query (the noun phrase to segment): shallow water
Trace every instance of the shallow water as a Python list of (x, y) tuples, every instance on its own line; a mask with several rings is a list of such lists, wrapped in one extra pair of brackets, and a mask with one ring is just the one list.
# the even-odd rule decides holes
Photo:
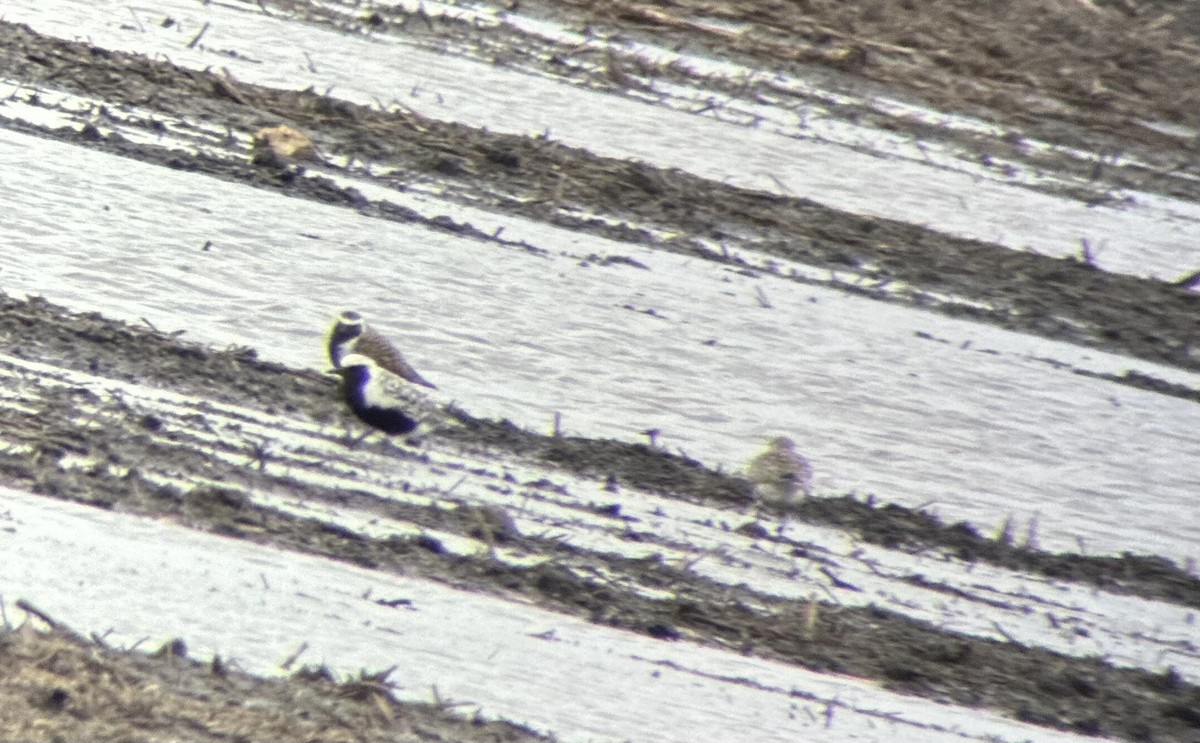
[[(892, 694), (867, 683), (677, 641), (669, 643), (489, 596), (207, 534), (171, 524), (0, 489), (6, 505), (0, 574), (6, 602), (32, 595), (38, 608), (77, 627), (94, 628), (117, 646), (184, 636), (193, 657), (233, 657), (245, 671), (272, 676), (301, 643), (308, 643), (299, 663), (323, 663), (341, 675), (396, 666), (397, 697), (427, 702), (434, 696), (479, 707), (485, 716), (512, 719), (570, 741), (745, 741), (748, 730), (759, 741), (793, 741), (799, 738), (935, 743), (961, 741), (1082, 741), (1088, 738), (1026, 725), (987, 712)], [(376, 599), (410, 601), (396, 608), (381, 605)]]
[[(148, 11), (109, 0), (87, 3), (11, 0), (5, 6), (5, 19), (68, 38), (85, 37), (101, 47), (159, 55), (185, 67), (227, 69), (239, 80), (290, 89), (312, 87), (358, 103), (407, 106), (428, 116), (519, 135), (548, 132), (553, 139), (603, 155), (679, 168), (703, 177), (753, 189), (808, 197), (833, 207), (924, 225), (945, 232), (1050, 255), (1079, 255), (1082, 238), (1096, 249), (1098, 264), (1108, 270), (1172, 278), (1196, 267), (1193, 246), (1200, 237), (1200, 206), (1163, 197), (1130, 192), (1133, 204), (1093, 207), (934, 162), (861, 151), (876, 144), (885, 152), (894, 135), (863, 128), (856, 146), (806, 138), (801, 116), (792, 132), (781, 133), (684, 113), (667, 107), (590, 91), (565, 83), (415, 47), (385, 36), (362, 37), (309, 26), (298, 20), (265, 15), (253, 4), (227, 5), (168, 0)], [(201, 43), (191, 50), (186, 47), (205, 22), (211, 24)], [(165, 29), (161, 21), (168, 16), (176, 23)]]
[[(157, 422), (153, 444), (171, 453), (151, 458), (131, 451), (114, 458), (81, 453), (59, 459), (59, 470), (127, 477), (130, 468), (117, 462), (136, 462), (137, 480), (187, 493), (215, 481), (247, 502), (302, 518), (339, 525), (373, 540), (421, 536), (438, 540), (446, 551), (470, 560), (487, 554), (490, 561), (526, 568), (551, 563), (580, 576), (605, 575), (604, 581), (655, 601), (673, 601), (679, 585), (663, 585), (657, 575), (624, 568), (625, 560), (681, 566), (705, 583), (803, 603), (815, 596), (839, 608), (885, 605), (894, 612), (960, 635), (1019, 642), (1075, 657), (1103, 656), (1115, 665), (1159, 671), (1171, 666), (1184, 679), (1200, 681), (1200, 653), (1191, 641), (1192, 609), (1166, 602), (1108, 593), (1097, 588), (932, 554), (896, 551), (864, 543), (844, 531), (751, 512), (745, 504), (689, 502), (628, 487), (609, 488), (603, 478), (571, 475), (507, 454), (467, 449), (449, 442), (427, 441), (418, 455), (346, 447), (340, 427), (78, 372), (0, 354), (0, 406), (24, 412), (55, 409), (51, 397), (65, 390), (87, 390), (67, 412), (71, 424), (93, 431), (151, 415)], [(429, 513), (451, 514), (464, 506), (505, 509), (518, 533), (572, 546), (571, 555), (542, 551), (539, 541), (497, 543), (430, 525)], [(6, 451), (36, 447), (36, 434), (19, 425), (0, 434)], [(764, 540), (734, 527), (753, 519), (781, 541)], [(251, 451), (269, 451), (253, 466)], [(345, 494), (367, 495), (349, 501)]]
[[(755, 280), (710, 262), (663, 254), (493, 214), (494, 223), (550, 252), (547, 256), (390, 222), (25, 136), (0, 130), (0, 167), (23, 178), (0, 184), (9, 217), (0, 229), (0, 245), (9, 257), (2, 286), (173, 331), (210, 343), (250, 345), (268, 358), (323, 369), (322, 336), (334, 312), (353, 305), (401, 340), (415, 366), (468, 409), (548, 431), (558, 411), (568, 432), (638, 440), (644, 428), (660, 428), (664, 445), (734, 469), (767, 437), (783, 430), (795, 436), (816, 468), (818, 493), (857, 490), (993, 528), (1010, 515), (1022, 527), (1034, 520), (1043, 547), (1074, 550), (1156, 552), (1183, 559), (1194, 558), (1200, 524), (1188, 516), (1194, 490), (1188, 464), (1200, 456), (1200, 409), (1186, 402), (1071, 374), (1036, 359), (1047, 357), (1107, 372), (1137, 365), (1123, 359), (766, 276)], [(580, 255), (631, 255), (649, 267), (581, 265)], [(771, 298), (772, 310), (758, 304), (759, 287)], [(952, 342), (940, 343), (913, 335), (920, 331)]]

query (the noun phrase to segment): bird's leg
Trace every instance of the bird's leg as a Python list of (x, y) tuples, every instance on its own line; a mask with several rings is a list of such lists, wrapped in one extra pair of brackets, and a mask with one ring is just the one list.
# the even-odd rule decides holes
[(785, 510), (780, 516), (780, 519), (776, 531), (776, 537), (782, 538), (784, 530), (788, 524), (788, 514)]
[[(371, 430), (369, 430), (352, 439), (347, 443), (345, 444), (348, 449), (355, 449), (370, 436), (375, 432)], [(350, 433), (348, 430), (346, 438), (350, 438)]]

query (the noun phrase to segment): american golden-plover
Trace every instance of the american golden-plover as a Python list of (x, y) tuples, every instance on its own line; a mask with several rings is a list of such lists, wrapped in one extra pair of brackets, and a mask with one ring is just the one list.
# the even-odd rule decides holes
[(808, 461), (796, 451), (794, 441), (786, 436), (776, 436), (769, 441), (765, 450), (750, 460), (746, 468), (746, 476), (755, 485), (755, 496), (760, 502), (791, 503), (799, 492), (807, 497), (812, 495), (812, 468)]
[(398, 349), (385, 337), (366, 323), (360, 313), (352, 311), (345, 311), (338, 316), (330, 332), (328, 340), (328, 352), (330, 360), (335, 367), (343, 367), (345, 357), (351, 354), (358, 354), (368, 357), (378, 366), (412, 383), (433, 389), (437, 389), (436, 385), (423, 378), (407, 361)]

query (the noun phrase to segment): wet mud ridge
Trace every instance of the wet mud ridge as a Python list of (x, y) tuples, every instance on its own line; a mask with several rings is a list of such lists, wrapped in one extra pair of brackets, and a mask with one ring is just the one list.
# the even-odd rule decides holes
[[(910, 224), (840, 212), (805, 199), (743, 190), (676, 171), (600, 157), (541, 138), (497, 134), (452, 123), (433, 121), (394, 105), (389, 108), (361, 106), (316, 94), (258, 87), (215, 72), (187, 70), (165, 61), (94, 49), (86, 44), (45, 37), (18, 25), (0, 23), (0, 75), (21, 83), (12, 99), (59, 112), (68, 124), (52, 129), (12, 119), (7, 126), (126, 156), (355, 209), (375, 217), (426, 223), (431, 227), (508, 245), (503, 237), (444, 216), (422, 214), (335, 184), (328, 176), (345, 175), (391, 189), (421, 189), (474, 206), (482, 206), (573, 229), (729, 264), (751, 272), (781, 272), (772, 256), (828, 271), (827, 280), (789, 272), (791, 280), (830, 285), (846, 291), (1195, 370), (1200, 367), (1200, 296), (1186, 276), (1175, 282), (1097, 271), (1085, 245), (1074, 259), (1058, 259), (953, 237)], [(250, 136), (260, 128), (285, 123), (311, 135), (324, 159), (318, 163), (248, 162)], [(1195, 199), (1193, 174), (1164, 164), (1162, 190)], [(1176, 164), (1191, 161), (1186, 144), (1155, 140), (1153, 153)], [(1122, 170), (1090, 167), (1089, 180), (1101, 192), (1117, 188)], [(82, 97), (70, 104), (56, 102), (58, 91)]]
[(18, 629), (0, 629), (0, 648), (6, 669), (0, 677), (0, 712), (6, 740), (42, 740), (51, 729), (60, 740), (193, 741), (261, 740), (359, 741), (364, 740), (420, 741), (455, 740), (488, 743), (549, 740), (512, 724), (460, 717), (435, 705), (399, 704), (390, 696), (389, 683), (396, 681), (386, 669), (336, 681), (324, 667), (302, 666), (285, 680), (267, 680), (248, 675), (217, 656), (204, 665), (187, 657), (187, 644), (177, 638), (146, 654), (124, 652), (109, 648), (101, 637), (85, 638), (31, 605), (22, 607), (55, 624), (54, 630), (38, 632), (29, 623)]
[[(248, 349), (210, 350), (164, 334), (64, 311), (43, 301), (5, 299), (0, 317), (0, 431), (0, 479), (33, 492), (126, 513), (166, 518), (200, 530), (452, 584), (462, 589), (515, 597), (601, 624), (633, 630), (668, 642), (680, 638), (819, 670), (875, 679), (891, 690), (993, 708), (1034, 724), (1139, 740), (1194, 740), (1200, 689), (1171, 672), (1159, 674), (1034, 647), (1006, 635), (1005, 624), (1033, 611), (1082, 632), (1106, 631), (1097, 617), (1069, 616), (1060, 597), (1072, 584), (1200, 606), (1200, 580), (1155, 557), (1095, 558), (1024, 551), (904, 509), (839, 498), (811, 500), (789, 514), (750, 512), (746, 482), (645, 446), (544, 436), (450, 409), (425, 441), (415, 446), (376, 441), (349, 446), (354, 430), (328, 378), (257, 361)], [(997, 617), (993, 637), (950, 631), (863, 598), (900, 584), (939, 600), (951, 594)], [(936, 572), (965, 559), (1042, 574), (1049, 593), (1039, 598), (1023, 586), (1011, 595)], [(847, 550), (778, 529), (784, 516), (793, 524), (836, 524), (855, 535), (856, 549)], [(751, 588), (743, 576), (766, 565), (785, 580), (781, 590)], [(919, 561), (904, 569), (870, 550)], [(309, 679), (285, 693), (312, 693)], [(45, 705), (62, 696), (41, 687)], [(673, 536), (680, 525), (692, 530), (690, 538)], [(44, 706), (24, 710), (44, 716)]]

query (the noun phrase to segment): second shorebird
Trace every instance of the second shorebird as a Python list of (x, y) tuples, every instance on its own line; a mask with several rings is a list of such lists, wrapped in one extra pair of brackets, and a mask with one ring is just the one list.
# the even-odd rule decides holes
[(808, 461), (796, 451), (793, 440), (786, 436), (777, 436), (768, 442), (766, 450), (751, 460), (746, 469), (746, 476), (754, 484), (756, 497), (760, 502), (791, 503), (801, 491), (807, 498), (812, 495), (812, 486), (813, 471)]
[(341, 365), (331, 371), (342, 377), (342, 390), (343, 398), (354, 415), (368, 425), (390, 435), (401, 435), (413, 432), (420, 422), (408, 412), (405, 403), (389, 393), (387, 377), (390, 373), (382, 369), (369, 357), (359, 354), (350, 354), (341, 358)]
[(328, 351), (330, 360), (335, 367), (344, 367), (346, 357), (351, 354), (358, 354), (368, 358), (381, 368), (396, 375), (409, 382), (432, 389), (437, 389), (436, 385), (423, 378), (406, 360), (399, 350), (383, 335), (366, 324), (361, 314), (353, 311), (347, 311), (340, 314), (331, 329), (328, 341)]

